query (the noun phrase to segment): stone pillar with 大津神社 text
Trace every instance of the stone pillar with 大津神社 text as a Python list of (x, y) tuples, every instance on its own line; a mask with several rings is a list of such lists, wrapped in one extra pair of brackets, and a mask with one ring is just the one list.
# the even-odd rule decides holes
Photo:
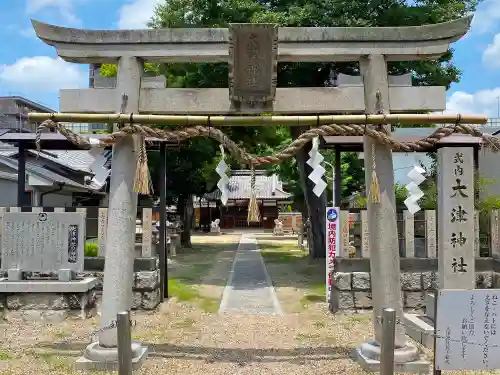
[(472, 147), (443, 147), (438, 150), (438, 208), (437, 212), (438, 230), (438, 259), (439, 285), (440, 289), (475, 289), (475, 235), (474, 206), (475, 191), (474, 180), (474, 151)]

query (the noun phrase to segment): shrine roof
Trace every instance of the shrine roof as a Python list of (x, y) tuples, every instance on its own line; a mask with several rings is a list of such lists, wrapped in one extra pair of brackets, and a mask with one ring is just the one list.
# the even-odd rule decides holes
[[(351, 152), (363, 152), (363, 136), (323, 136), (321, 140), (320, 147), (325, 148), (338, 148), (342, 151)], [(434, 149), (430, 149), (424, 152), (429, 152), (436, 151), (439, 146), (453, 146), (457, 147), (464, 146), (480, 146), (484, 144), (481, 138), (467, 135), (458, 135), (449, 136), (442, 139), (438, 142), (438, 146)], [(424, 136), (394, 136), (394, 139), (398, 142), (415, 142), (427, 138)], [(393, 152), (399, 152), (398, 150)]]
[[(266, 175), (264, 171), (256, 171), (255, 182), (256, 199), (273, 200), (284, 200), (289, 199), (292, 195), (284, 191), (282, 182), (277, 175)], [(229, 182), (229, 200), (237, 200), (250, 199), (251, 191), (251, 170), (237, 170), (231, 172), (231, 176)], [(204, 198), (208, 200), (219, 200), (221, 196), (221, 191), (218, 189), (213, 192), (205, 195)]]
[[(48, 132), (40, 134), (40, 144), (42, 150), (81, 150), (86, 148), (84, 147), (80, 147), (74, 144), (61, 134), (59, 133)], [(21, 142), (28, 150), (36, 150), (36, 143), (37, 133), (8, 133), (0, 135), (0, 142), (7, 143), (17, 147)], [(155, 138), (146, 137), (147, 144), (147, 149), (150, 150), (158, 149), (161, 142), (166, 143), (168, 147), (178, 147), (178, 142), (168, 142)], [(110, 134), (79, 134), (85, 138), (91, 138), (100, 139), (107, 138)]]

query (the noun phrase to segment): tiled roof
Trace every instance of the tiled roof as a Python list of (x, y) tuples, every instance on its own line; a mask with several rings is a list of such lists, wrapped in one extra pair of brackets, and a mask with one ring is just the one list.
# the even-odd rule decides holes
[[(85, 186), (67, 178), (35, 164), (26, 161), (26, 172), (31, 173), (40, 177), (51, 180), (57, 183), (61, 183), (71, 187), (88, 190), (94, 190), (89, 186)], [(18, 160), (3, 156), (0, 156), (0, 163), (5, 165), (13, 169), (18, 170)]]
[(89, 151), (85, 150), (51, 150), (50, 152), (44, 153), (40, 153), (40, 157), (42, 157), (46, 159), (62, 165), (74, 170), (80, 171), (87, 172), (91, 173), (90, 165), (94, 162), (95, 158)]
[[(291, 198), (291, 194), (285, 192), (283, 189), (282, 183), (276, 175), (269, 176), (265, 174), (265, 171), (256, 171), (255, 191), (257, 200), (258, 199), (283, 200)], [(229, 199), (249, 199), (251, 192), (251, 178), (249, 170), (235, 170), (237, 171), (232, 171), (229, 183)], [(218, 189), (213, 192), (205, 195), (205, 198), (211, 200), (219, 200), (222, 192)]]
[[(89, 173), (93, 172), (90, 167), (96, 158), (87, 150), (51, 150), (46, 152), (42, 151), (40, 152), (39, 157), (40, 157), (76, 171), (81, 171)], [(0, 156), (12, 157), (18, 154), (18, 148), (6, 143), (0, 142)], [(111, 153), (111, 151), (106, 150), (102, 152), (108, 159), (104, 165), (109, 168)], [(29, 149), (30, 154), (34, 156), (38, 156), (38, 152)]]

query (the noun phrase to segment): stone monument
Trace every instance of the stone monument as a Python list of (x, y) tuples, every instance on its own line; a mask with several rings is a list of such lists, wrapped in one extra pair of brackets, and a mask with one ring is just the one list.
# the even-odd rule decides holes
[(278, 219), (275, 219), (274, 222), (275, 226), (273, 230), (273, 235), (278, 236), (284, 236), (284, 233), (283, 222)]
[(47, 319), (63, 319), (70, 310), (78, 309), (81, 317), (92, 315), (95, 298), (93, 289), (98, 285), (98, 279), (93, 277), (78, 278), (77, 273), (84, 271), (85, 219), (83, 213), (36, 212), (7, 212), (3, 214), (1, 244), (1, 269), (7, 272), (7, 278), (0, 279), (0, 299), (5, 300), (8, 310), (20, 310), (24, 317)]
[[(179, 29), (96, 31), (64, 28), (32, 21), (37, 36), (57, 49), (57, 55), (68, 61), (82, 63), (118, 62), (117, 88), (60, 90), (60, 112), (87, 113), (114, 113), (118, 112), (193, 115), (198, 114), (271, 113), (276, 114), (371, 113), (438, 111), (445, 108), (445, 87), (389, 86), (390, 78), (387, 73), (387, 61), (401, 61), (435, 59), (446, 53), (450, 44), (463, 36), (467, 31), (471, 21), (470, 17), (444, 23), (424, 26), (372, 28), (348, 27), (279, 28), (269, 24), (232, 25), (227, 29)], [(381, 334), (379, 318), (382, 308), (389, 307), (396, 309), (398, 318), (402, 318), (399, 259), (395, 212), (394, 180), (391, 151), (387, 146), (376, 144), (366, 136), (365, 145), (365, 166), (367, 181), (371, 179), (373, 166), (380, 182), (380, 202), (368, 202), (370, 260), (373, 284), (375, 339), (363, 345), (357, 352), (361, 364), (372, 371), (377, 368), (380, 351), (379, 345)], [(101, 326), (108, 326), (119, 311), (130, 308), (133, 255), (133, 230), (136, 207), (136, 195), (131, 191), (135, 169), (133, 143), (129, 138), (114, 145), (111, 180), (106, 252), (107, 273), (104, 280), (103, 311)], [(142, 88), (142, 63), (149, 60), (160, 62), (198, 62), (202, 63), (229, 62), (229, 88), (199, 89), (167, 88)], [(277, 60), (285, 62), (359, 61), (362, 84), (344, 84), (338, 87), (276, 88)], [(418, 351), (407, 342), (403, 325), (397, 324), (395, 356), (398, 370), (415, 370), (424, 373), (426, 363), (415, 361), (418, 357)], [(89, 361), (102, 362), (116, 359), (116, 331), (108, 330), (99, 334), (99, 342), (90, 346), (85, 356)], [(136, 345), (134, 362), (138, 363), (144, 352)], [(128, 98), (125, 108), (121, 106), (123, 94)]]

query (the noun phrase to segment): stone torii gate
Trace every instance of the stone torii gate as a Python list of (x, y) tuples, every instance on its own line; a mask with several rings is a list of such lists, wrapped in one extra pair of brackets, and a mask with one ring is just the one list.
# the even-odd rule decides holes
[[(388, 76), (387, 62), (436, 59), (446, 53), (451, 43), (459, 39), (468, 31), (472, 17), (440, 24), (408, 27), (365, 28), (361, 27), (337, 27), (281, 28), (267, 24), (237, 24), (215, 29), (101, 30), (70, 29), (32, 21), (37, 36), (57, 49), (57, 54), (66, 61), (78, 63), (118, 63), (117, 88), (60, 90), (60, 112), (86, 113), (201, 114), (270, 113), (276, 114), (393, 113), (436, 111), (445, 109), (445, 87), (414, 87), (398, 78)], [(368, 203), (375, 339), (363, 344), (358, 351), (358, 360), (367, 367), (376, 366), (380, 353), (381, 328), (379, 318), (383, 307), (393, 307), (402, 319), (399, 258), (396, 223), (392, 153), (386, 145), (376, 144), (366, 135), (364, 142), (366, 180), (370, 181), (374, 165), (380, 182), (380, 204)], [(133, 230), (137, 196), (132, 190), (135, 167), (134, 145), (129, 136), (114, 145), (110, 191), (109, 218), (101, 326), (108, 326), (119, 310), (130, 309), (133, 256)], [(205, 89), (179, 89), (160, 87), (145, 87), (142, 75), (144, 61), (161, 62), (229, 62), (229, 88)], [(362, 82), (347, 83), (338, 87), (306, 88), (276, 88), (277, 62), (330, 62), (335, 61), (359, 61)], [(108, 330), (99, 333), (99, 342), (89, 345), (80, 364), (105, 369), (107, 363), (116, 359), (116, 331)], [(402, 365), (401, 369), (421, 371), (418, 350), (408, 343), (403, 325), (397, 324), (395, 360)], [(138, 363), (145, 357), (146, 349), (138, 345), (133, 348), (134, 363)], [(123, 107), (122, 99), (124, 93), (128, 99)]]

